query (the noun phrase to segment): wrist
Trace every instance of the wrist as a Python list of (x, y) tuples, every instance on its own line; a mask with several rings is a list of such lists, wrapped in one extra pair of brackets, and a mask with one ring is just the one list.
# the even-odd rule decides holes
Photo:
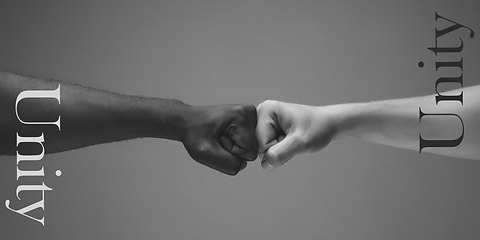
[(332, 115), (337, 129), (337, 133), (335, 139), (371, 139), (373, 135), (375, 135), (379, 133), (385, 124), (385, 119), (389, 118), (388, 114), (392, 112), (398, 112), (397, 106), (392, 102), (384, 101), (379, 102), (351, 103), (335, 105), (331, 106), (332, 110)]
[(162, 138), (181, 142), (185, 135), (188, 131), (188, 127), (190, 124), (192, 116), (193, 106), (188, 105), (178, 100), (172, 99), (154, 99), (148, 104), (148, 110), (144, 112), (142, 121), (144, 126), (143, 129), (146, 137)]
[(333, 130), (333, 135), (332, 140), (342, 140), (347, 139), (358, 138), (358, 130), (361, 123), (361, 115), (360, 113), (364, 111), (364, 107), (363, 104), (351, 104), (343, 104), (331, 105), (323, 107), (322, 112), (325, 116), (330, 125)]

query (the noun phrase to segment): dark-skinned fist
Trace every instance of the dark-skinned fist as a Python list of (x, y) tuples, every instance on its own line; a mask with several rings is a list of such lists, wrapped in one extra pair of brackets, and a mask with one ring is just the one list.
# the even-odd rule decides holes
[(252, 161), (256, 159), (258, 150), (257, 139), (255, 133), (257, 118), (256, 107), (253, 105), (244, 104), (246, 105), (226, 105), (204, 106), (192, 106), (189, 111), (189, 116), (185, 133), (181, 140), (190, 156), (198, 162), (211, 168), (232, 176), (237, 174), (246, 167), (248, 161)]

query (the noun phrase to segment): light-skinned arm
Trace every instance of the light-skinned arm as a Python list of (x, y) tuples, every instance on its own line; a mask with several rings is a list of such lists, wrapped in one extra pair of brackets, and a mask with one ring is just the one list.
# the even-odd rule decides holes
[[(302, 153), (319, 151), (333, 141), (345, 139), (358, 139), (379, 144), (419, 151), (420, 147), (419, 141), (420, 136), (426, 140), (449, 140), (460, 139), (461, 143), (454, 147), (424, 147), (421, 152), (425, 152), (465, 159), (480, 159), (480, 85), (449, 91), (440, 94), (454, 96), (459, 95), (463, 90), (463, 104), (459, 101), (441, 101), (436, 104), (435, 98), (437, 94), (419, 97), (378, 101), (362, 103), (352, 103), (324, 106), (312, 106), (268, 100), (257, 106), (258, 122), (256, 131), (260, 155), (263, 156), (262, 165), (265, 169), (271, 169), (282, 165), (296, 155)], [(420, 120), (420, 110), (425, 114), (438, 114), (453, 113), (459, 116), (447, 115), (424, 115)]]
[[(43, 132), (45, 153), (55, 153), (105, 143), (140, 138), (162, 138), (182, 142), (191, 157), (200, 163), (229, 175), (235, 175), (247, 165), (246, 161), (255, 160), (257, 152), (257, 144), (255, 135), (256, 111), (253, 105), (241, 104), (237, 105), (191, 106), (177, 100), (131, 96), (94, 89), (56, 80), (42, 79), (4, 72), (0, 72), (0, 139), (0, 155), (29, 154), (40, 154), (39, 144), (22, 143), (17, 147), (16, 134), (25, 137), (39, 137)], [(60, 87), (60, 103), (55, 98), (25, 98), (17, 104), (18, 118), (15, 110), (17, 95), (26, 90), (54, 90)], [(60, 130), (53, 124), (32, 125), (21, 123), (20, 119), (25, 122), (54, 122), (60, 117)]]

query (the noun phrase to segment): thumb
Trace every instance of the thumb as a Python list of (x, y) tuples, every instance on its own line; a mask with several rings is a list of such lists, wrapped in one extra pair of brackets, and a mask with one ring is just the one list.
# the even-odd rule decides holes
[(270, 169), (276, 168), (284, 164), (296, 155), (301, 152), (301, 145), (298, 137), (293, 134), (288, 135), (282, 140), (270, 147), (266, 152), (262, 160), (261, 164), (263, 169), (268, 170), (272, 170)]

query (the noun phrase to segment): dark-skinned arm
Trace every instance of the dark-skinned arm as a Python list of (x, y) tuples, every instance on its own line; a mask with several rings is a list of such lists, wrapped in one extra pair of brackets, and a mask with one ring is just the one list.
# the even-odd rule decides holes
[[(28, 154), (37, 154), (41, 149), (38, 144), (26, 143), (17, 146), (17, 135), (24, 137), (37, 137), (43, 134), (44, 138), (43, 144), (45, 153), (61, 152), (99, 144), (141, 138), (162, 138), (182, 142), (191, 157), (200, 163), (229, 175), (235, 175), (246, 166), (246, 162), (256, 159), (257, 147), (255, 132), (257, 116), (255, 106), (246, 104), (206, 106), (192, 106), (175, 99), (166, 99), (131, 96), (89, 88), (66, 82), (56, 80), (42, 79), (4, 72), (0, 72), (0, 110), (2, 114), (0, 120), (0, 154), (5, 155)], [(17, 103), (17, 98), (21, 92), (32, 90), (54, 90), (58, 88), (60, 92), (60, 101), (54, 98), (25, 98)], [(53, 124), (25, 124), (31, 122), (54, 122), (60, 119), (60, 128)]]

